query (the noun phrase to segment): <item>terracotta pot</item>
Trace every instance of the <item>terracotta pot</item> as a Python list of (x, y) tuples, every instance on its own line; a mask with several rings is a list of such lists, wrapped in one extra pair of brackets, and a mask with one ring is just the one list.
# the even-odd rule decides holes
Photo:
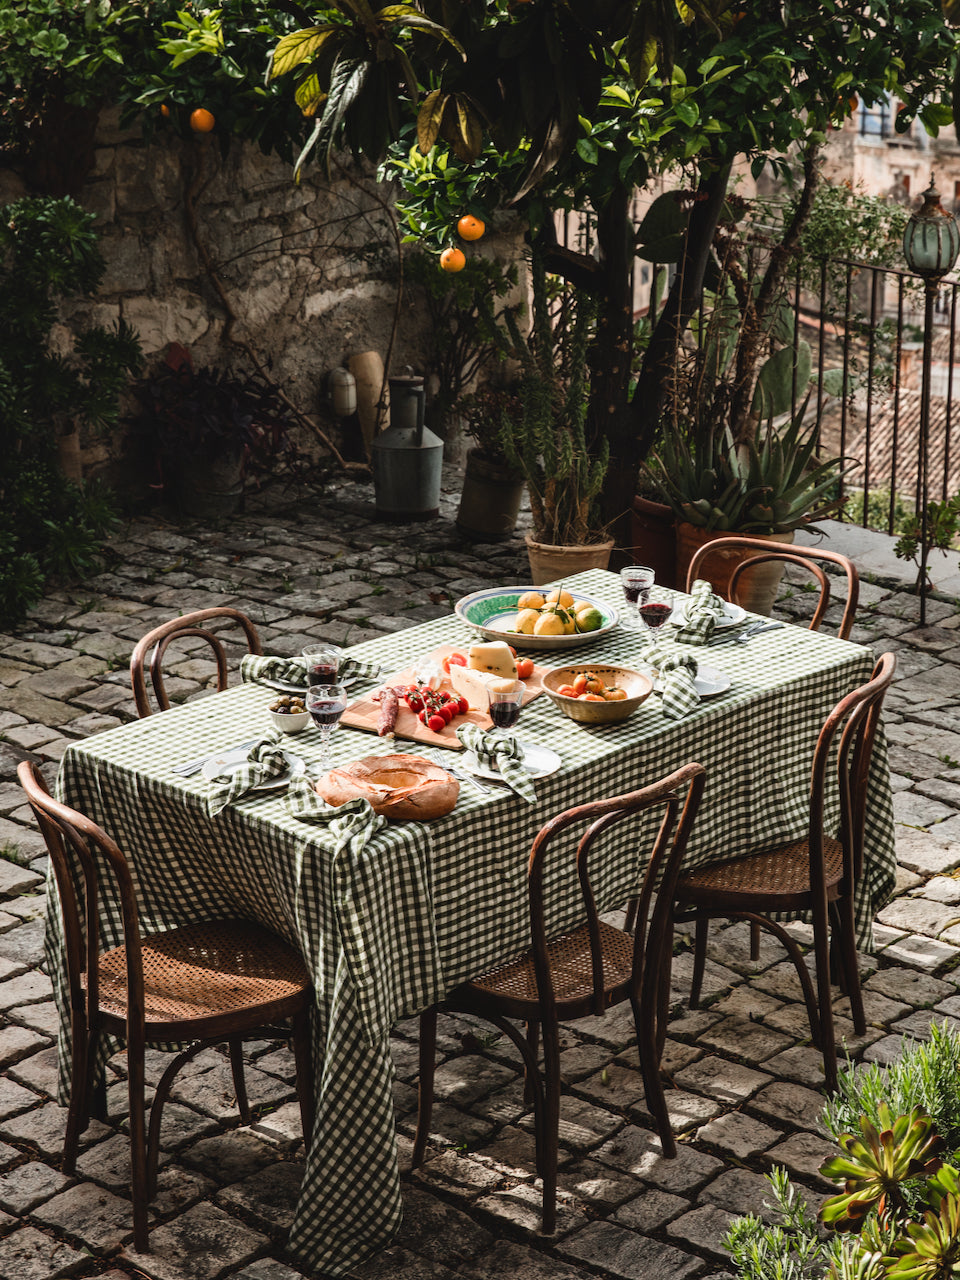
[(606, 569), (614, 546), (614, 539), (592, 544), (567, 546), (538, 543), (528, 533), (525, 538), (531, 571), (532, 585), (540, 586), (593, 568)]
[(524, 482), (522, 477), (504, 463), (491, 461), (477, 447), (468, 451), (461, 501), (456, 520), (457, 528), (465, 534), (487, 540), (500, 540), (510, 536), (516, 524), (523, 492)]
[[(745, 608), (754, 613), (769, 614), (776, 598), (785, 567), (775, 561), (759, 565), (743, 574), (738, 582), (738, 601)], [(706, 543), (725, 537), (724, 533), (695, 526), (684, 521), (676, 524), (677, 546), (677, 569), (679, 585), (685, 589), (688, 568), (696, 551)], [(704, 566), (704, 575), (719, 594), (728, 599), (730, 577), (736, 565), (757, 552), (747, 548), (733, 548), (729, 551), (718, 551), (711, 554)], [(757, 535), (769, 541), (788, 545), (794, 542), (794, 530), (784, 533)]]
[(625, 552), (630, 558), (623, 563), (646, 565), (655, 571), (657, 583), (670, 588), (683, 587), (683, 582), (677, 582), (676, 560), (677, 556), (676, 519), (670, 506), (639, 495), (633, 499), (631, 514), (631, 547)]

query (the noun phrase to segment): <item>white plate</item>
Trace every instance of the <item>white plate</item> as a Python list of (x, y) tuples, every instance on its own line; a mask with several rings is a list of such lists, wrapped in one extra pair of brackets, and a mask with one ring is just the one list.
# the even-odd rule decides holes
[(297, 684), (279, 680), (261, 679), (258, 683), (266, 687), (282, 693), (305, 695), (307, 691), (307, 684)]
[[(236, 771), (248, 758), (249, 749), (240, 749), (206, 760), (202, 770), (203, 776), (210, 780), (222, 778)], [(303, 759), (284, 750), (283, 754), (288, 766), (285, 772), (255, 786), (252, 791), (265, 791), (277, 789), (287, 786), (289, 782), (305, 773), (306, 767)]]
[[(716, 619), (715, 628), (720, 630), (740, 625), (745, 619), (747, 615), (745, 610), (741, 607), (732, 603), (724, 602), (724, 614)], [(668, 622), (682, 625), (685, 621), (683, 613), (686, 603), (675, 605), (669, 617)]]
[[(519, 744), (523, 752), (523, 766), (533, 778), (542, 778), (555, 773), (561, 766), (562, 758), (552, 750), (533, 743), (522, 741)], [(479, 762), (473, 752), (465, 751), (457, 763), (467, 771), (478, 777), (503, 781), (499, 771), (485, 768)]]
[[(693, 682), (695, 689), (702, 699), (720, 694), (730, 687), (732, 680), (728, 674), (706, 665), (698, 665), (698, 670)], [(653, 686), (656, 691), (662, 692), (662, 684), (658, 678)]]

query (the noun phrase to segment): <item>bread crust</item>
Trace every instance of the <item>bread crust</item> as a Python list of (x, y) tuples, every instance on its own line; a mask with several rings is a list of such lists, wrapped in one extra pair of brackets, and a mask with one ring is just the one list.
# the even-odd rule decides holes
[(422, 757), (403, 754), (366, 757), (330, 771), (315, 782), (315, 789), (328, 803), (337, 806), (357, 797), (367, 798), (375, 812), (393, 820), (429, 821), (448, 814), (456, 805), (460, 787), (459, 782), (441, 767)]

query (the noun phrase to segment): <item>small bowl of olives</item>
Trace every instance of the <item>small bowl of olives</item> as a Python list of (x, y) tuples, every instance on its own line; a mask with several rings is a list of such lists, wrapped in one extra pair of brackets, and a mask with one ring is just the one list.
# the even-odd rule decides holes
[(289, 734), (300, 732), (310, 723), (310, 717), (305, 704), (304, 697), (297, 695), (280, 695), (269, 707), (269, 714), (272, 722), (277, 729)]

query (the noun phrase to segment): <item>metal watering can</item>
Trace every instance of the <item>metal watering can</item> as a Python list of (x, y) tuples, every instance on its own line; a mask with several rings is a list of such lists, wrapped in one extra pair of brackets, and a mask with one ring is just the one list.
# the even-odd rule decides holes
[(372, 457), (377, 517), (392, 521), (408, 521), (428, 519), (438, 515), (444, 441), (424, 426), (425, 393), (423, 377), (409, 374), (390, 378), (390, 425), (373, 440)]

